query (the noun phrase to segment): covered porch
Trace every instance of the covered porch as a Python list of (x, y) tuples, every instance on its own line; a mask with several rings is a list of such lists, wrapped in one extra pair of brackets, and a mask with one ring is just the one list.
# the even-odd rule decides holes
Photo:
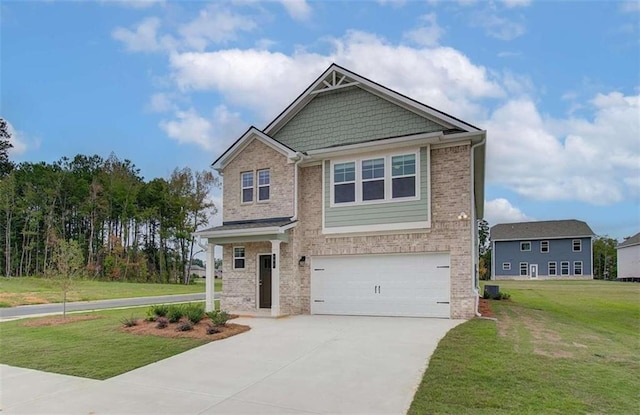
[(214, 267), (209, 265), (215, 262), (214, 254), (216, 245), (223, 247), (223, 290), (220, 307), (235, 312), (247, 312), (259, 315), (268, 315), (275, 317), (281, 316), (281, 243), (289, 243), (290, 231), (298, 223), (287, 218), (277, 218), (264, 220), (226, 222), (221, 226), (199, 231), (195, 235), (206, 240), (206, 311), (214, 310)]

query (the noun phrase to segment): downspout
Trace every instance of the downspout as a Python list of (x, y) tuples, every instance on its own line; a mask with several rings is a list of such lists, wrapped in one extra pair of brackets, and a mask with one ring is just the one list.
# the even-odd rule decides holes
[(471, 146), (470, 151), (470, 169), (471, 185), (470, 190), (472, 206), (471, 218), (472, 220), (471, 233), (472, 271), (472, 289), (475, 294), (475, 317), (482, 317), (478, 310), (479, 306), (479, 291), (475, 283), (476, 278), (477, 256), (477, 248), (475, 244), (476, 239), (477, 225), (475, 198), (475, 186), (474, 188), (475, 180), (474, 173), (475, 169), (474, 154), (475, 148), (485, 144), (486, 140), (485, 136), (481, 141)]
[(304, 160), (304, 156), (302, 152), (297, 152), (296, 157), (297, 159), (294, 164), (294, 214), (291, 220), (292, 222), (298, 220), (298, 176), (299, 164)]

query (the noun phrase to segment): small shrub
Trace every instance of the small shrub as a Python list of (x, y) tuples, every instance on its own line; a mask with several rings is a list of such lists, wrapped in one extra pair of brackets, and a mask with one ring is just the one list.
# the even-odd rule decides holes
[(151, 322), (156, 321), (157, 317), (153, 310), (153, 307), (150, 307), (146, 312), (146, 316), (145, 320), (149, 322)]
[(212, 324), (208, 324), (206, 329), (206, 333), (209, 335), (211, 335), (222, 332), (221, 331), (220, 328)]
[(497, 299), (500, 300), (507, 300), (511, 298), (510, 294), (506, 292), (500, 291), (498, 294)]
[(130, 327), (137, 326), (138, 324), (138, 319), (132, 315), (129, 317), (123, 317), (120, 321), (123, 325), (125, 327)]
[(194, 324), (199, 323), (203, 318), (205, 314), (203, 304), (192, 304), (190, 303), (184, 307), (183, 311), (185, 316), (188, 320)]
[(161, 329), (163, 329), (167, 327), (169, 323), (169, 320), (165, 317), (158, 317), (156, 320), (156, 328)]
[(165, 304), (160, 304), (162, 305), (153, 305), (151, 308), (154, 315), (158, 317), (166, 317), (169, 310), (169, 306)]
[(483, 294), (483, 299), (491, 299), (491, 295), (486, 289)]
[(182, 307), (177, 305), (173, 305), (168, 308), (167, 316), (169, 320), (169, 322), (174, 323), (178, 322), (184, 315), (184, 313)]
[(181, 332), (193, 330), (193, 324), (189, 321), (182, 321), (177, 325), (176, 330), (177, 331), (181, 331)]
[(226, 325), (227, 321), (229, 320), (230, 316), (226, 311), (214, 311), (216, 310), (206, 313), (209, 318), (210, 318), (213, 325), (216, 326), (222, 326)]

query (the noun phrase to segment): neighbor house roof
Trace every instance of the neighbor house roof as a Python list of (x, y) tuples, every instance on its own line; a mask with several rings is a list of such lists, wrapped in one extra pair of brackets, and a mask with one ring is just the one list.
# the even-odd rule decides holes
[(618, 245), (617, 248), (621, 248), (640, 244), (640, 232), (627, 239)]
[(546, 238), (553, 239), (569, 237), (589, 237), (594, 235), (593, 231), (585, 222), (571, 219), (572, 220), (561, 220), (497, 224), (490, 229), (491, 241), (529, 239), (539, 239)]

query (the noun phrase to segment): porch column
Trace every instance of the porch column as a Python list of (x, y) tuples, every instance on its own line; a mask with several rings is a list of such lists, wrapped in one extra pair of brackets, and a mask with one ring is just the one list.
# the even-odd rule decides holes
[(283, 241), (277, 240), (271, 240), (272, 248), (272, 272), (271, 276), (272, 282), (272, 290), (271, 313), (272, 317), (276, 317), (280, 315), (280, 275), (279, 271), (280, 267), (280, 243)]
[(206, 256), (206, 283), (205, 287), (206, 293), (206, 298), (205, 311), (209, 312), (214, 310), (215, 306), (214, 290), (215, 284), (215, 266), (214, 249), (215, 245), (211, 243), (207, 243)]

